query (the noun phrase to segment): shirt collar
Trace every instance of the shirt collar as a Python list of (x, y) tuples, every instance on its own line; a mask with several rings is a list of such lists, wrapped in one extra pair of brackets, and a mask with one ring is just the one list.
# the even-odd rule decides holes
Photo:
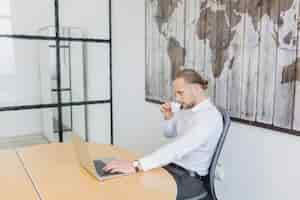
[(191, 110), (192, 112), (196, 112), (200, 110), (202, 108), (207, 107), (205, 106), (209, 105), (210, 101), (210, 99), (208, 98), (204, 100), (198, 104), (194, 106)]

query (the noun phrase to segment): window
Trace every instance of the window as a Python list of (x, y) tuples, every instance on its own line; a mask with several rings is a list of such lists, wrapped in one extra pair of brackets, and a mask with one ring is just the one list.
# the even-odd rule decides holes
[[(9, 39), (1, 39), (0, 42), (0, 53), (1, 57), (0, 62), (0, 75), (10, 75), (15, 73), (15, 65), (14, 60), (15, 62), (14, 51), (14, 45), (13, 40)], [(10, 0), (1, 0), (0, 13), (0, 34), (12, 34), (12, 28), (10, 6)]]

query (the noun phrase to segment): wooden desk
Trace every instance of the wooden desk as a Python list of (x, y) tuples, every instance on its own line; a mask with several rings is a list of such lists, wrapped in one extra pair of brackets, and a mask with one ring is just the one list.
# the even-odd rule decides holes
[[(40, 195), (43, 200), (63, 200), (70, 199), (74, 200), (78, 199), (117, 200), (121, 199), (136, 200), (171, 200), (175, 199), (176, 193), (176, 184), (172, 177), (163, 169), (158, 169), (143, 173), (134, 174), (127, 176), (120, 177), (102, 182), (100, 182), (90, 175), (84, 170), (80, 168), (75, 156), (73, 148), (70, 144), (46, 144), (23, 149), (18, 151), (33, 180)], [(111, 156), (121, 158), (134, 159), (137, 158), (130, 153), (119, 148), (108, 145), (89, 144), (89, 148), (92, 158)]]
[(11, 150), (6, 150), (4, 151), (0, 151), (0, 169), (1, 167), (0, 174), (0, 193), (1, 199), (13, 200), (17, 200), (22, 199), (31, 200), (38, 199), (38, 195), (35, 191), (34, 187), (26, 173), (25, 169), (24, 169), (22, 164), (15, 151)]

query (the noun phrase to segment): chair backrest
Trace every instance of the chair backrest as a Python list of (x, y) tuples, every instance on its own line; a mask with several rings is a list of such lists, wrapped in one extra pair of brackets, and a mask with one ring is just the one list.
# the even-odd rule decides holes
[(220, 107), (218, 107), (218, 109), (222, 116), (223, 120), (223, 130), (222, 132), (216, 148), (213, 156), (209, 171), (209, 187), (211, 195), (212, 200), (217, 200), (216, 194), (215, 191), (215, 177), (216, 169), (221, 152), (223, 148), (226, 137), (231, 123), (231, 120), (228, 112), (224, 109)]

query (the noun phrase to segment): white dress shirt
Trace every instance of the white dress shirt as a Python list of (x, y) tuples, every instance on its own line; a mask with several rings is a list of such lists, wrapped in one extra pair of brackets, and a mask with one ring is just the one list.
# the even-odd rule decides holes
[(217, 109), (208, 98), (192, 108), (187, 110), (179, 110), (173, 111), (174, 114), (172, 119), (164, 121), (164, 135), (167, 137), (176, 137), (175, 140), (170, 143), (163, 146), (151, 154), (140, 159), (139, 161), (141, 168), (145, 171), (155, 168), (164, 166), (171, 163), (174, 163), (184, 168), (195, 172), (202, 176), (208, 175), (208, 169), (217, 144), (223, 128), (222, 116)]

